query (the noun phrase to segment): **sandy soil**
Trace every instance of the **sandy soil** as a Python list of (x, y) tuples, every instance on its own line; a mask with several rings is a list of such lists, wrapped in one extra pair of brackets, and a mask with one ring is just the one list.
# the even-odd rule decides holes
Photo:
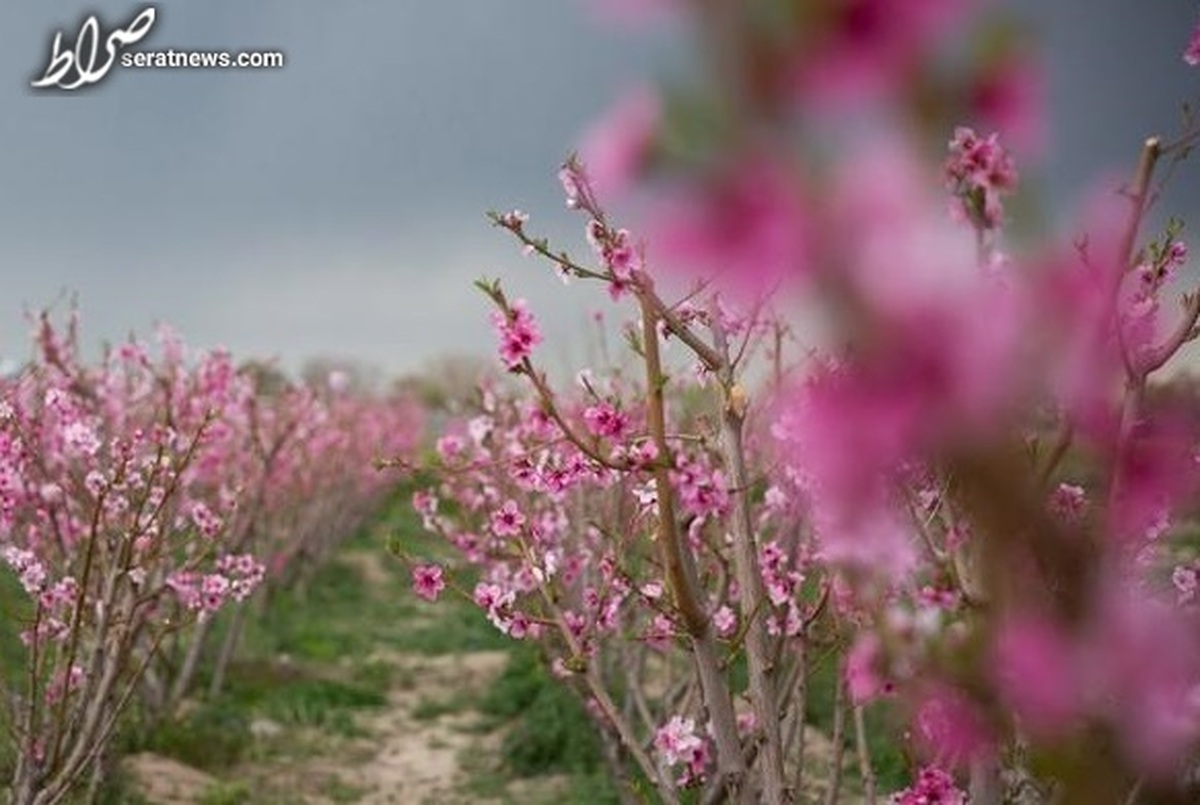
[(341, 776), (349, 784), (369, 791), (360, 801), (366, 805), (382, 805), (389, 803), (453, 802), (455, 789), (464, 781), (460, 765), (464, 751), (496, 753), (499, 735), (473, 735), (470, 730), (479, 720), (475, 712), (449, 713), (435, 719), (417, 720), (412, 715), (421, 701), (446, 699), (460, 692), (481, 693), (502, 670), (508, 658), (505, 652), (480, 652), (467, 654), (418, 659), (411, 665), (419, 682), (412, 690), (392, 691), (387, 709), (371, 715), (365, 724), (377, 737), (377, 752), (363, 764), (343, 770)]
[(137, 780), (139, 791), (145, 798), (156, 805), (189, 805), (200, 801), (201, 797), (218, 781), (212, 776), (172, 759), (150, 753), (141, 753), (124, 758), (126, 770)]

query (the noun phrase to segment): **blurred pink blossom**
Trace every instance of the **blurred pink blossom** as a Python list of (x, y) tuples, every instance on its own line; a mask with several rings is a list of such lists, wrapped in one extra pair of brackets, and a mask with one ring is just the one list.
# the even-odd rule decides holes
[(797, 88), (806, 101), (834, 108), (854, 106), (861, 102), (886, 98), (915, 77), (917, 67), (936, 40), (955, 26), (974, 3), (970, 0), (838, 0), (821, 4), (830, 7), (824, 16), (825, 24), (800, 52), (795, 70)]
[(1033, 54), (1022, 52), (997, 61), (976, 77), (969, 101), (973, 115), (990, 128), (998, 131), (1023, 159), (1040, 155), (1044, 150), (1048, 136), (1046, 115), (1045, 78)]
[(1064, 734), (1080, 714), (1082, 703), (1077, 661), (1068, 635), (1045, 617), (1026, 616), (1009, 622), (999, 633), (994, 648), (994, 674), (998, 690), (1020, 720), (1022, 726), (1036, 736), (1053, 738)]
[(662, 200), (649, 228), (654, 258), (693, 276), (714, 275), (721, 287), (757, 295), (784, 283), (804, 282), (811, 272), (812, 217), (789, 164), (759, 154), (734, 163), (726, 172), (705, 182), (681, 189)]
[(945, 683), (935, 683), (926, 689), (920, 701), (913, 722), (916, 737), (926, 752), (940, 764), (951, 766), (964, 765), (976, 759), (989, 756), (994, 750), (993, 740), (988, 727), (976, 705), (964, 693)]
[(856, 706), (866, 704), (890, 691), (890, 684), (882, 677), (881, 670), (883, 659), (882, 646), (878, 637), (874, 632), (864, 631), (858, 636), (846, 657), (845, 676), (846, 688), (852, 702)]
[(1189, 42), (1183, 56), (1184, 61), (1191, 66), (1200, 66), (1200, 24), (1197, 24), (1193, 31)]
[(601, 203), (611, 204), (625, 194), (645, 167), (660, 125), (662, 113), (658, 96), (649, 86), (639, 86), (631, 90), (590, 127), (583, 139), (579, 153), (581, 162), (586, 165), (593, 188)]

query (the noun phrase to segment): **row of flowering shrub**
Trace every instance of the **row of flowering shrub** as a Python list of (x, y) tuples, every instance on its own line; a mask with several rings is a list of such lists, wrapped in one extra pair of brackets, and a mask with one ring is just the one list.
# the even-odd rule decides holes
[[(588, 369), (565, 391), (537, 363), (542, 334), (534, 311), (493, 281), (479, 284), (494, 303), (499, 360), (515, 382), (485, 387), (471, 412), (439, 438), (433, 485), (413, 496), (427, 528), (444, 536), (462, 557), (448, 566), (411, 556), (414, 589), (432, 601), (449, 588), (472, 599), (502, 633), (539, 644), (557, 676), (581, 692), (631, 792), (644, 779), (664, 801), (788, 802), (808, 793), (805, 715), (816, 661), (832, 657), (838, 663), (829, 803), (843, 790), (843, 747), (850, 748), (864, 801), (878, 801), (864, 713), (885, 698), (905, 721), (894, 737), (914, 760), (913, 781), (897, 802), (973, 802), (1195, 802), (1200, 764), (1200, 588), (1190, 504), (1200, 487), (1200, 411), (1154, 394), (1153, 377), (1197, 334), (1200, 292), (1183, 293), (1179, 310), (1166, 303), (1185, 275), (1187, 249), (1177, 220), (1154, 232), (1148, 225), (1163, 162), (1178, 163), (1200, 137), (1193, 115), (1176, 138), (1148, 138), (1128, 186), (1102, 194), (1067, 234), (1024, 244), (1006, 234), (1006, 202), (1018, 187), (1017, 163), (1000, 136), (946, 126), (937, 166), (920, 136), (960, 113), (999, 127), (1030, 149), (1036, 114), (1018, 79), (985, 103), (955, 82), (969, 71), (934, 48), (948, 34), (966, 42), (965, 1), (670, 3), (701, 28), (714, 74), (709, 94), (668, 109), (643, 89), (602, 124), (560, 174), (568, 207), (582, 215), (591, 256), (581, 260), (537, 237), (519, 210), (492, 219), (567, 281), (595, 282), (635, 313), (626, 333), (630, 362)], [(647, 176), (654, 181), (642, 233), (615, 224), (607, 203)], [(1194, 64), (1199, 30), (1184, 59)], [(956, 63), (946, 84), (937, 69)]]
[[(22, 595), (5, 597), (5, 637), (18, 637), (23, 667), (4, 667), (0, 679), (18, 755), (10, 792), (18, 804), (62, 802), (84, 776), (100, 768), (126, 708), (136, 700), (154, 720), (169, 717), (190, 690), (217, 612), (242, 607), (259, 586), (287, 581), (326, 553), (377, 508), (390, 485), (373, 467), (377, 455), (404, 455), (414, 447), (421, 419), (407, 402), (347, 395), (334, 390), (267, 386), (261, 373), (241, 369), (221, 350), (190, 355), (176, 335), (162, 328), (155, 347), (133, 340), (109, 350), (98, 363), (88, 364), (81, 355), (74, 316), (64, 330), (44, 313), (37, 322), (33, 360), (0, 382), (0, 558), (14, 575)], [(227, 639), (219, 660), (227, 664), (235, 637)]]

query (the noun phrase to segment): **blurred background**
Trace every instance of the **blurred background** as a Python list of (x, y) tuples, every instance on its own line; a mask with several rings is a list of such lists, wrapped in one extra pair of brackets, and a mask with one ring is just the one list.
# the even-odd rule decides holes
[[(102, 83), (83, 92), (34, 92), (28, 84), (44, 71), (55, 29), (71, 42), (86, 13), (97, 12), (109, 27), (129, 20), (141, 6), (129, 0), (93, 3), (14, 0), (0, 9), (0, 356), (10, 363), (28, 355), (24, 310), (78, 299), (88, 344), (149, 332), (156, 321), (170, 322), (195, 346), (224, 346), (240, 357), (276, 358), (290, 372), (315, 359), (360, 362), (388, 376), (418, 371), (445, 355), (492, 354), (487, 301), (470, 286), (481, 275), (502, 276), (514, 295), (528, 296), (544, 325), (548, 359), (562, 361), (583, 354), (579, 322), (604, 295), (562, 287), (545, 267), (520, 256), (509, 237), (487, 225), (485, 211), (518, 207), (533, 214), (532, 227), (571, 247), (580, 244), (578, 221), (564, 209), (555, 169), (594, 119), (628, 87), (645, 78), (683, 81), (689, 72), (687, 33), (668, 19), (639, 26), (604, 24), (583, 0), (444, 0), (437, 2), (270, 0), (159, 3), (155, 29), (135, 49), (283, 50), (288, 62), (280, 71), (114, 70)], [(1179, 58), (1200, 10), (1194, 0), (1019, 0), (1007, 4), (1041, 43), (1051, 133), (1037, 184), (1053, 209), (1066, 212), (1098, 173), (1128, 174), (1143, 136), (1176, 130), (1181, 100), (1198, 95), (1200, 70), (1188, 69)], [(1200, 219), (1200, 173), (1193, 163), (1180, 170), (1165, 210)]]

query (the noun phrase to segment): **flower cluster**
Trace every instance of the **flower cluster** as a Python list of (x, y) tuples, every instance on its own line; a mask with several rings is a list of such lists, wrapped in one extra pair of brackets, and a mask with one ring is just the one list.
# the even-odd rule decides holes
[(524, 361), (529, 358), (533, 350), (542, 340), (541, 332), (532, 316), (528, 311), (524, 300), (515, 300), (507, 311), (498, 311), (493, 314), (493, 323), (500, 342), (499, 352), (505, 365), (510, 371), (519, 368)]
[(682, 773), (676, 782), (683, 787), (703, 781), (706, 769), (711, 760), (708, 742), (701, 736), (697, 734), (694, 720), (675, 715), (655, 733), (653, 744), (655, 749), (668, 767), (682, 766)]
[(916, 781), (908, 788), (893, 795), (889, 800), (889, 805), (966, 805), (968, 798), (965, 792), (958, 788), (953, 778), (942, 769), (932, 766), (926, 766), (921, 768)]
[(958, 127), (949, 144), (950, 153), (944, 168), (949, 186), (959, 203), (958, 211), (967, 220), (982, 230), (994, 230), (1003, 222), (1003, 210), (1001, 196), (1010, 192), (1016, 187), (1018, 177), (1013, 159), (999, 142), (999, 135), (995, 132), (983, 138), (967, 127)]

